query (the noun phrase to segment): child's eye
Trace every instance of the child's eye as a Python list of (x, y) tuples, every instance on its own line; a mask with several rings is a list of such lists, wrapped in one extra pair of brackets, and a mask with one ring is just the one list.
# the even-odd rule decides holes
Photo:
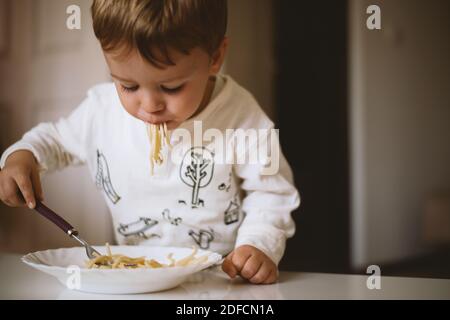
[(169, 94), (174, 94), (180, 92), (184, 86), (185, 85), (181, 85), (179, 86), (174, 88), (170, 88), (163, 86), (161, 86), (161, 89), (165, 92)]
[(140, 87), (138, 86), (129, 87), (122, 85), (121, 85), (121, 89), (122, 87), (123, 91), (128, 92), (134, 92)]

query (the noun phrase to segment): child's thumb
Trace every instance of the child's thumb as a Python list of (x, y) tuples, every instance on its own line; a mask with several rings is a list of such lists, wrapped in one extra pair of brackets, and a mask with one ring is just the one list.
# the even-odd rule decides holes
[(222, 268), (224, 272), (228, 274), (231, 278), (235, 278), (237, 276), (238, 272), (237, 268), (234, 265), (232, 261), (232, 257), (234, 253), (234, 251), (233, 251), (225, 258), (222, 264)]
[(30, 177), (26, 175), (19, 175), (21, 176), (15, 178), (15, 180), (20, 191), (22, 196), (25, 203), (30, 209), (34, 208), (35, 204), (35, 198), (32, 183)]

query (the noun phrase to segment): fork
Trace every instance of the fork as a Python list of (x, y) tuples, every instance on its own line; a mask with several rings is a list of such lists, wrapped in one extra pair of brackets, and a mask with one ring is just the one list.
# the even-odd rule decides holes
[(100, 256), (101, 254), (86, 242), (84, 239), (80, 237), (79, 232), (70, 224), (64, 219), (52, 210), (42, 203), (36, 200), (36, 205), (34, 209), (43, 216), (55, 224), (72, 238), (79, 242), (85, 248), (87, 256), (91, 259), (96, 258), (95, 254), (96, 255)]

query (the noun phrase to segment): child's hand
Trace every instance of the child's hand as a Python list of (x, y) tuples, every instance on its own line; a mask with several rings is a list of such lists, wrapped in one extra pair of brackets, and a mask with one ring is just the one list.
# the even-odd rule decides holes
[(38, 169), (38, 165), (33, 154), (29, 151), (25, 150), (19, 150), (8, 156), (5, 166), (0, 172), (0, 199), (7, 205), (12, 207), (27, 206), (31, 208), (34, 208), (36, 204), (36, 198), (42, 201), (43, 199), (42, 191)]
[(227, 256), (222, 265), (223, 271), (233, 278), (237, 275), (249, 280), (251, 283), (258, 284), (270, 284), (276, 282), (278, 275), (278, 269), (274, 262), (265, 254), (261, 250), (249, 245), (244, 245), (235, 249)]

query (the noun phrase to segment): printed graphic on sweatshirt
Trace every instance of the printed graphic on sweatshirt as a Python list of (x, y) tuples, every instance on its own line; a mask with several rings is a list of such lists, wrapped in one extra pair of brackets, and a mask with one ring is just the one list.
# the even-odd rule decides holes
[(224, 215), (224, 222), (227, 226), (228, 225), (235, 223), (239, 221), (240, 209), (240, 200), (238, 196), (238, 194), (236, 194), (230, 202), (227, 209), (225, 210)]
[(206, 187), (211, 182), (214, 171), (214, 154), (205, 147), (194, 147), (186, 152), (180, 167), (180, 179), (188, 186), (192, 188), (191, 207), (193, 208), (197, 208), (205, 205), (204, 200), (199, 197), (200, 189)]
[(225, 184), (225, 182), (219, 185), (218, 188), (220, 191), (224, 191), (229, 192), (231, 185), (231, 171), (229, 174), (228, 180)]
[(112, 185), (110, 176), (109, 167), (106, 159), (104, 155), (97, 149), (97, 165), (96, 184), (98, 188), (103, 188), (104, 191), (113, 204), (116, 204), (120, 200), (120, 196), (117, 194)]
[(209, 249), (210, 245), (210, 244), (214, 239), (214, 230), (210, 228), (209, 227), (210, 231), (201, 229), (201, 230), (196, 231), (192, 230), (189, 231), (189, 236), (191, 236), (198, 246), (202, 249)]
[(173, 225), (177, 226), (182, 222), (182, 218), (181, 217), (177, 217), (175, 218), (171, 217), (169, 209), (165, 209), (162, 213), (163, 218), (168, 221)]
[(139, 220), (132, 222), (128, 224), (120, 224), (117, 230), (120, 234), (127, 238), (149, 239), (153, 237), (161, 237), (158, 235), (153, 233), (147, 232), (158, 223), (158, 221), (150, 218), (144, 217), (140, 217)]

